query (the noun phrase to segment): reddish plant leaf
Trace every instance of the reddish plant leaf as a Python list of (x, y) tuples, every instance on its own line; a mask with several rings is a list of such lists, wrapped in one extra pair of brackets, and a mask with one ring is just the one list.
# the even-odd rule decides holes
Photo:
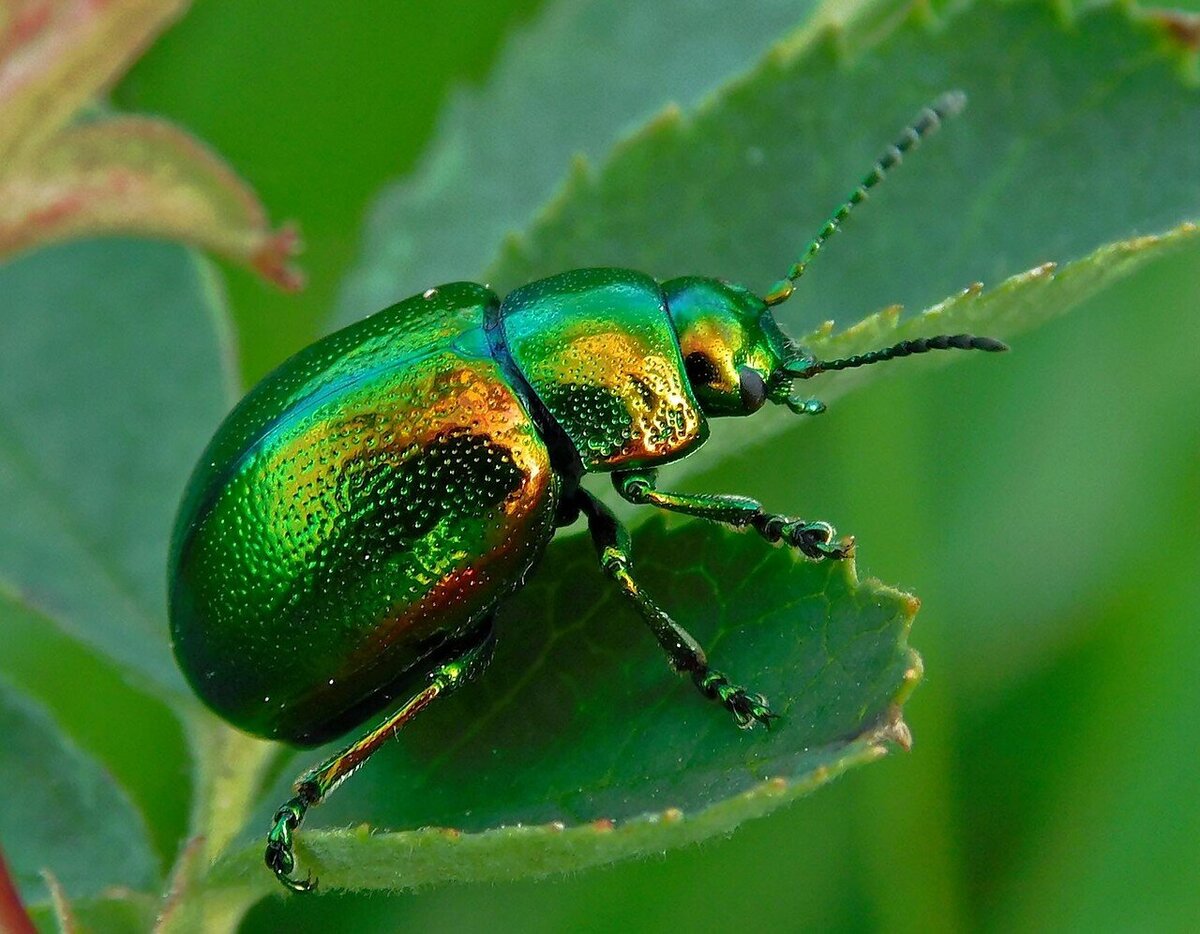
[(186, 9), (189, 0), (0, 0), (0, 165), (11, 165), (14, 160), (35, 153), (54, 133), (66, 125), (81, 107), (100, 93), (134, 61), (149, 42)]
[(61, 132), (36, 160), (28, 160), (0, 176), (0, 255), (83, 235), (121, 233), (156, 236), (193, 243), (246, 264), (283, 288), (298, 288), (303, 278), (288, 262), (299, 243), (293, 228), (271, 229), (265, 212), (252, 191), (224, 162), (197, 140), (170, 124), (150, 118), (123, 116), (82, 124)]
[(33, 934), (35, 929), (8, 872), (2, 851), (0, 854), (0, 929), (11, 934)]
[(155, 119), (127, 117), (69, 126), (73, 118), (127, 68), (153, 38), (188, 7), (188, 0), (0, 0), (0, 256), (61, 240), (95, 234), (123, 233), (180, 240), (208, 248), (250, 267), (284, 289), (299, 288), (303, 279), (289, 261), (299, 244), (293, 229), (272, 230), (257, 197), (241, 179), (211, 151), (178, 129)]

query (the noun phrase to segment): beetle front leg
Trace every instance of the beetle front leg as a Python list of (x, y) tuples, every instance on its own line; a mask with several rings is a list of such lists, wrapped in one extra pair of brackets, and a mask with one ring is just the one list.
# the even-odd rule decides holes
[(771, 543), (783, 542), (816, 561), (827, 558), (844, 559), (853, 553), (854, 541), (852, 537), (837, 541), (834, 527), (825, 521), (812, 521), (766, 512), (758, 501), (748, 497), (726, 494), (684, 494), (661, 491), (656, 488), (658, 473), (652, 469), (614, 473), (612, 482), (619, 494), (633, 504), (655, 506), (659, 508), (721, 523), (737, 528), (751, 528)]
[(732, 713), (739, 727), (748, 729), (758, 722), (770, 728), (770, 721), (778, 716), (770, 711), (767, 699), (734, 684), (723, 674), (709, 668), (704, 651), (692, 636), (643, 592), (633, 576), (629, 533), (607, 507), (586, 491), (579, 490), (578, 500), (581, 511), (587, 516), (589, 529), (604, 572), (633, 604), (646, 622), (666, 653), (671, 666), (676, 672), (690, 674), (697, 687), (705, 697), (719, 702)]
[(316, 881), (310, 874), (303, 880), (295, 878), (294, 834), (299, 828), (309, 808), (320, 804), (418, 713), (439, 697), (447, 694), (479, 675), (491, 660), (495, 640), (490, 621), (483, 628), (481, 637), (477, 637), (452, 659), (435, 668), (428, 676), (428, 683), (366, 735), (317, 766), (303, 773), (293, 785), (294, 796), (276, 811), (268, 836), (264, 861), (284, 886), (295, 892), (308, 892), (316, 888)]

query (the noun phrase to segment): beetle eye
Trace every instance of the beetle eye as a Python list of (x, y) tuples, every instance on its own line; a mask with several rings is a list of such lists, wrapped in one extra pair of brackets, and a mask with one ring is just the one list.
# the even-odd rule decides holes
[(687, 355), (684, 362), (686, 372), (690, 382), (695, 386), (708, 386), (718, 381), (719, 372), (708, 356), (701, 352), (695, 351)]
[(766, 383), (758, 372), (751, 368), (743, 366), (739, 368), (739, 380), (741, 401), (746, 411), (751, 412), (758, 410), (767, 401), (768, 392)]

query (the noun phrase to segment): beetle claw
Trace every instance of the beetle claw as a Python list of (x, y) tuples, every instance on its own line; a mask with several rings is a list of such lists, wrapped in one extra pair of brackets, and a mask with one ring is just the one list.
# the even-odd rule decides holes
[(773, 713), (769, 708), (769, 702), (766, 697), (759, 693), (752, 693), (741, 687), (730, 683), (728, 678), (719, 672), (709, 670), (696, 679), (697, 686), (705, 696), (718, 701), (732, 713), (739, 729), (751, 729), (757, 724), (761, 724), (769, 730), (771, 726), (771, 721), (779, 718), (778, 714)]
[(276, 872), (276, 876), (283, 885), (292, 892), (301, 893), (307, 893), (315, 891), (318, 886), (318, 882), (311, 872), (306, 873), (306, 878), (302, 880), (297, 879), (289, 875)]
[(798, 522), (784, 528), (784, 539), (806, 556), (815, 560), (831, 559), (842, 560), (853, 554), (854, 544), (854, 537), (847, 537), (835, 543), (834, 539), (836, 532), (830, 524), (822, 521)]
[(268, 835), (264, 857), (266, 864), (285, 887), (294, 892), (311, 892), (317, 888), (317, 880), (309, 870), (304, 881), (291, 876), (296, 866), (293, 846), (293, 832), (298, 829), (308, 805), (300, 798), (294, 798), (276, 812), (271, 829)]
[(845, 559), (853, 556), (855, 552), (856, 542), (854, 536), (845, 536), (839, 543), (835, 550), (830, 553), (829, 557), (839, 560)]

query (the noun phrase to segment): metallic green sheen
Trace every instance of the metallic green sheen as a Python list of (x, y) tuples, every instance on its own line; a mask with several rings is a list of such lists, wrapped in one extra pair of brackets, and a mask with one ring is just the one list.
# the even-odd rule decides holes
[[(748, 368), (758, 374), (765, 386), (771, 384), (780, 366), (800, 353), (780, 330), (764, 300), (738, 284), (707, 278), (688, 276), (666, 281), (662, 286), (686, 365), (690, 364), (693, 390), (706, 417), (751, 415), (756, 407), (744, 398), (741, 389), (743, 370)], [(701, 370), (705, 375), (703, 380), (696, 378)]]
[(505, 297), (500, 314), (504, 342), (515, 366), (576, 450), (585, 471), (607, 471), (663, 464), (689, 453), (707, 437), (707, 425), (685, 374), (679, 345), (662, 290), (652, 277), (631, 270), (599, 268), (574, 270), (520, 287)]
[(172, 543), (170, 583), (171, 631), (178, 662), (198, 694), (221, 715), (244, 730), (309, 746), (339, 735), (383, 707), (436, 665), (450, 642), (476, 632), (539, 557), (553, 531), (560, 488), (548, 451), (505, 364), (493, 357), (483, 324), (498, 311), (498, 298), (486, 287), (460, 282), (415, 296), (312, 345), (272, 373), (233, 410), (207, 448), (185, 492)]

